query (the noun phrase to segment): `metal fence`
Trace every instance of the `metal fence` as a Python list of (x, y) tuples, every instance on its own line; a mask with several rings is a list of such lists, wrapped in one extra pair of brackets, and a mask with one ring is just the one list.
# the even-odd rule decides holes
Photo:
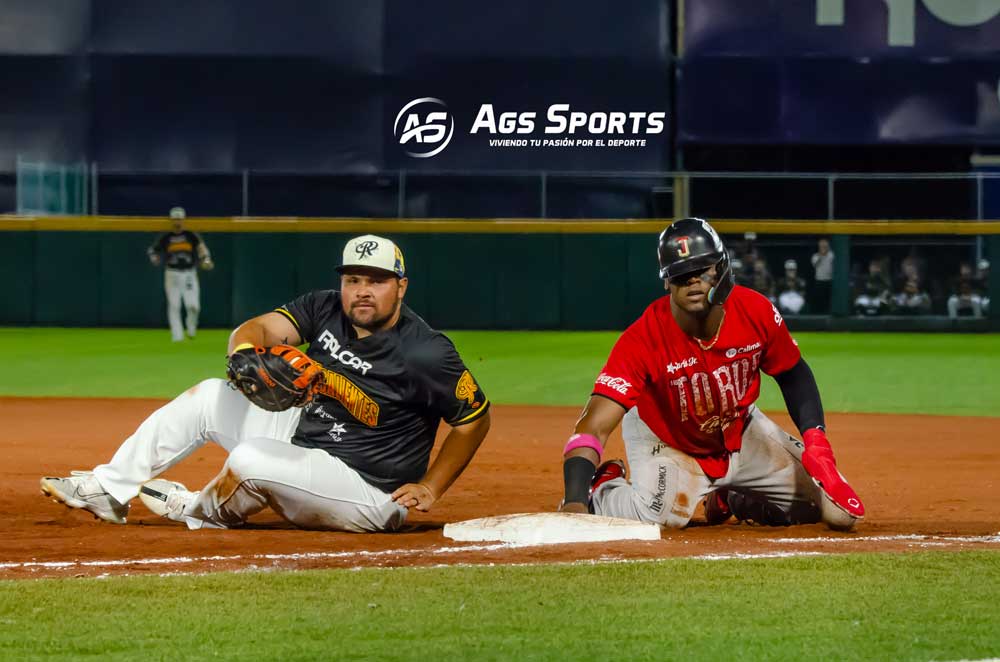
[(126, 173), (102, 171), (97, 163), (68, 165), (19, 161), (17, 176), (17, 212), (35, 214), (163, 215), (172, 205), (184, 205), (193, 216), (266, 216), (420, 218), (665, 218), (693, 214), (713, 218), (822, 219), (912, 219), (935, 218), (965, 220), (1000, 218), (1000, 170), (965, 173), (814, 173), (493, 171), (390, 171), (356, 174), (309, 175), (245, 170), (238, 173)]

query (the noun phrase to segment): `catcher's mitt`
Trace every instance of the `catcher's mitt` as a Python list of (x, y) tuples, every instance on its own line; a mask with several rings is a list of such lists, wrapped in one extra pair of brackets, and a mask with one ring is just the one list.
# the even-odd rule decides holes
[(227, 365), (227, 375), (231, 383), (253, 403), (267, 411), (284, 411), (291, 407), (300, 407), (311, 401), (322, 376), (322, 367), (293, 346), (277, 345), (269, 348), (257, 346), (239, 349), (230, 355)]

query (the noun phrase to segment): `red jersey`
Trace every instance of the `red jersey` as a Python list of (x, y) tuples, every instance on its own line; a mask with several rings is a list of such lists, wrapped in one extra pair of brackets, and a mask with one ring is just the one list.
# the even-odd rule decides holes
[(642, 421), (666, 444), (693, 456), (710, 478), (721, 478), (728, 469), (729, 453), (740, 449), (748, 408), (758, 398), (760, 390), (760, 370), (772, 376), (789, 370), (800, 360), (800, 353), (777, 309), (766, 297), (748, 288), (736, 286), (723, 305), (725, 313), (715, 344), (701, 343), (681, 330), (671, 312), (669, 295), (654, 301), (617, 341), (594, 387), (593, 394), (604, 396), (629, 409), (635, 406)]

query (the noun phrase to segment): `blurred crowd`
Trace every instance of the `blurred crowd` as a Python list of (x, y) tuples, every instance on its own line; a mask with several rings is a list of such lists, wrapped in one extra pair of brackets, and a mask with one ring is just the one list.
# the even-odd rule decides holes
[(901, 259), (894, 272), (892, 261), (885, 256), (869, 260), (866, 274), (853, 278), (854, 312), (859, 315), (872, 316), (887, 314), (904, 315), (947, 314), (950, 318), (965, 317), (983, 318), (989, 311), (990, 301), (988, 294), (990, 263), (985, 259), (978, 260), (974, 266), (969, 262), (960, 262), (957, 273), (943, 279), (928, 277), (926, 261), (912, 254)]
[[(953, 318), (965, 316), (979, 318), (988, 315), (990, 303), (988, 292), (990, 264), (986, 259), (959, 263), (958, 272), (948, 277), (928, 274), (927, 262), (914, 250), (895, 263), (889, 256), (880, 256), (866, 262), (853, 265), (851, 276), (851, 300), (854, 314), (864, 316), (945, 314)], [(820, 237), (807, 265), (802, 265), (795, 259), (784, 259), (782, 273), (775, 278), (765, 257), (757, 245), (755, 232), (748, 232), (743, 242), (734, 242), (733, 269), (738, 283), (766, 295), (784, 315), (815, 314), (829, 314), (836, 256), (828, 239)]]

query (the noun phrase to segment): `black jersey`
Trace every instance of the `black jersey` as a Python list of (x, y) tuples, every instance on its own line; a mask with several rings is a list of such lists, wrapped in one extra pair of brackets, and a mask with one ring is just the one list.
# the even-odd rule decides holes
[(305, 354), (323, 366), (324, 378), (316, 400), (304, 408), (292, 444), (303, 447), (320, 448), (343, 461), (374, 486), (389, 493), (405, 483), (419, 481), (426, 472), (438, 425), (442, 419), (453, 426), (469, 423), (484, 415), (489, 407), (488, 399), (467, 369), (450, 339), (432, 328), (404, 304), (396, 326), (359, 339), (342, 306), (340, 292), (331, 290), (309, 292), (276, 310), (290, 319), (309, 346)]
[(202, 243), (201, 238), (194, 232), (186, 230), (177, 233), (169, 232), (162, 235), (150, 248), (148, 252), (160, 254), (166, 267), (172, 269), (184, 270), (193, 269), (197, 266), (199, 259), (199, 247)]

